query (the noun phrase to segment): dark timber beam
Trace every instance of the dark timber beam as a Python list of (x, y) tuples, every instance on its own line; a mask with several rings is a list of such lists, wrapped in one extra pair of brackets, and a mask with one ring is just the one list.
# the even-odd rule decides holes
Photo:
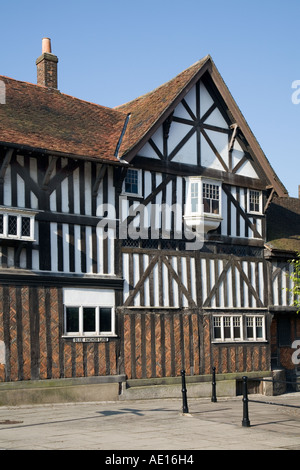
[(4, 181), (5, 174), (8, 166), (11, 160), (14, 150), (12, 149), (8, 149), (3, 160), (2, 164), (0, 168), (0, 183), (3, 183)]

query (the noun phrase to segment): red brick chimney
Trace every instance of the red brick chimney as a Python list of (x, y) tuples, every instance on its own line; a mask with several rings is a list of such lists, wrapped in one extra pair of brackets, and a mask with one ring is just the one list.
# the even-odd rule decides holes
[(58, 59), (51, 51), (51, 38), (42, 38), (42, 55), (36, 60), (37, 70), (37, 84), (44, 87), (53, 88), (57, 89), (58, 84), (57, 77), (57, 67)]

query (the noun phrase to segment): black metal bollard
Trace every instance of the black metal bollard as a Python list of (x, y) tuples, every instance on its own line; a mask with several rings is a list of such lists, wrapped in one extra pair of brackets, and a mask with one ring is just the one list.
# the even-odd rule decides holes
[(216, 391), (216, 372), (215, 374), (216, 369), (214, 366), (212, 369), (212, 394), (211, 401), (213, 402), (217, 402)]
[(250, 423), (248, 411), (248, 391), (247, 378), (245, 375), (243, 378), (243, 415), (242, 426), (246, 427), (250, 427)]
[(182, 411), (184, 413), (189, 413), (187, 401), (187, 394), (185, 378), (185, 370), (183, 370), (181, 371), (182, 381), (182, 398), (183, 402)]

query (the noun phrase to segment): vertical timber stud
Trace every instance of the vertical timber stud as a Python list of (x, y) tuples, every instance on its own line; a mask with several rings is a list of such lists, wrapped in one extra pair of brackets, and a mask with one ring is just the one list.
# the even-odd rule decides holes
[(184, 414), (187, 413), (189, 413), (187, 401), (187, 394), (185, 378), (185, 370), (183, 370), (181, 371), (182, 381), (182, 398), (183, 402), (182, 411)]
[(247, 378), (245, 375), (243, 378), (243, 415), (242, 426), (245, 427), (250, 427), (250, 422), (248, 412), (248, 391)]

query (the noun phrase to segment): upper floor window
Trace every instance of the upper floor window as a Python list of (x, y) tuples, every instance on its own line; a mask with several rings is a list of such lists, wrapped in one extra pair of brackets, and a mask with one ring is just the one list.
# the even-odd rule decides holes
[(206, 214), (219, 215), (221, 211), (221, 205), (220, 207), (221, 199), (220, 182), (211, 180), (204, 180), (199, 177), (191, 177), (188, 179), (187, 204), (187, 212), (194, 214)]
[(9, 209), (2, 207), (0, 209), (0, 238), (34, 241), (34, 221), (36, 213), (30, 211), (15, 209)]
[(204, 232), (216, 229), (219, 225), (222, 219), (221, 214), (221, 181), (208, 178), (196, 177), (187, 177), (187, 191), (185, 215), (185, 222), (190, 226), (201, 226), (203, 223), (203, 228)]
[(220, 212), (220, 192), (219, 190), (220, 188), (218, 184), (205, 183), (204, 181), (202, 191), (203, 189), (203, 197), (204, 213), (215, 214), (219, 214)]
[(133, 195), (141, 196), (142, 191), (141, 184), (141, 174), (140, 170), (136, 169), (128, 169), (127, 172), (125, 179), (124, 178), (123, 192), (129, 195)]
[(258, 213), (262, 213), (262, 195), (261, 191), (249, 189), (248, 196), (248, 212)]

